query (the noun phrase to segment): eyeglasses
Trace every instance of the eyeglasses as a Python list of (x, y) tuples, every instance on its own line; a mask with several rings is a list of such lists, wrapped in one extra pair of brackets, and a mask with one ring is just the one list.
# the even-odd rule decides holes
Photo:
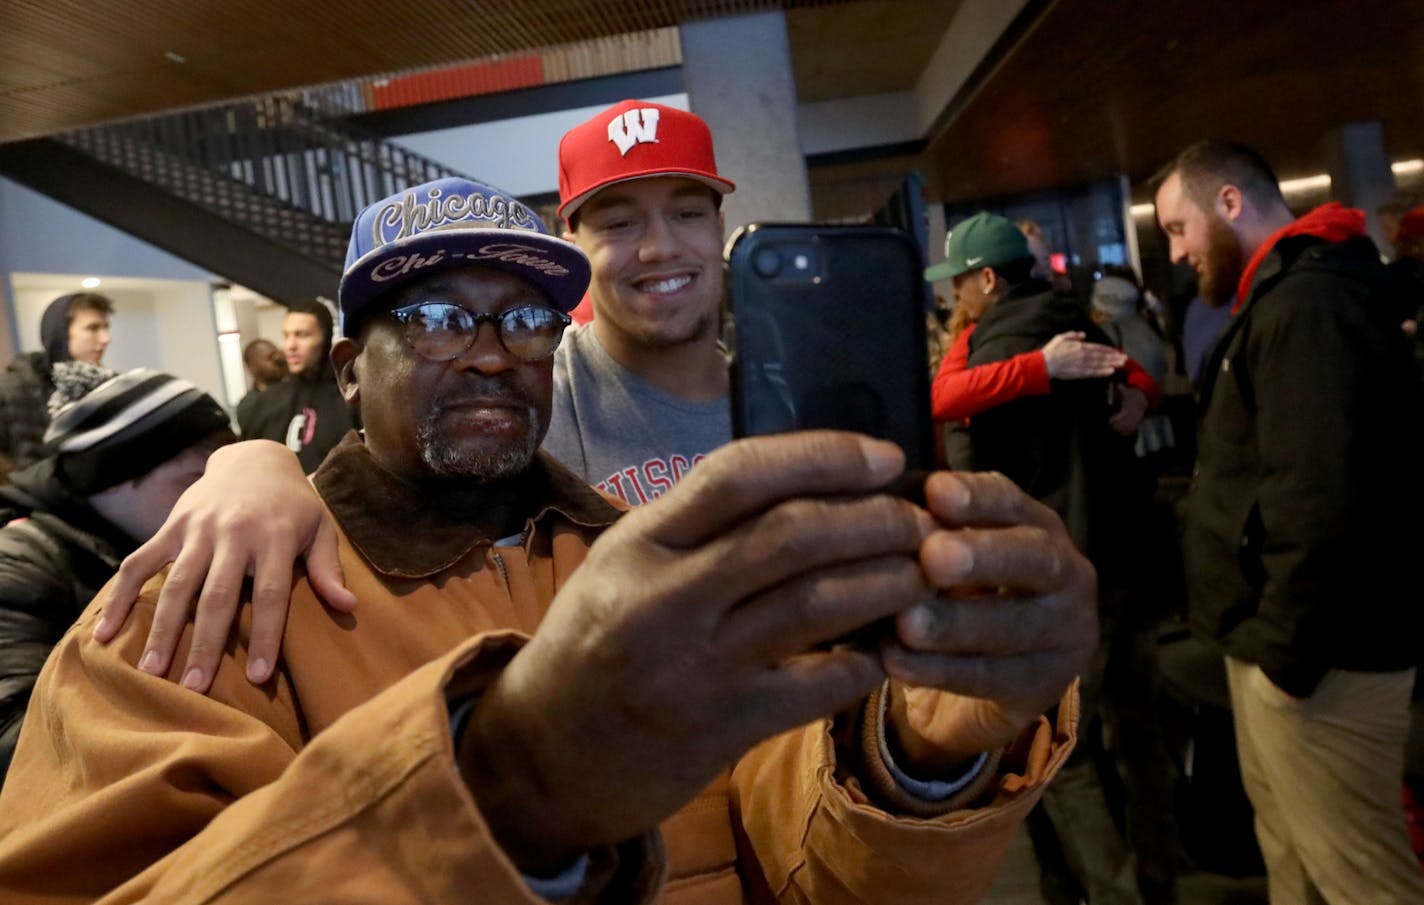
[(520, 306), (496, 313), (476, 313), (455, 304), (441, 301), (423, 301), (392, 310), (391, 316), (402, 325), (408, 345), (421, 356), (434, 361), (449, 361), (463, 354), (474, 345), (481, 323), (488, 321), (494, 324), (499, 340), (507, 351), (526, 362), (540, 361), (552, 355), (560, 343), (564, 330), (571, 321), (570, 317), (551, 308), (540, 306)]

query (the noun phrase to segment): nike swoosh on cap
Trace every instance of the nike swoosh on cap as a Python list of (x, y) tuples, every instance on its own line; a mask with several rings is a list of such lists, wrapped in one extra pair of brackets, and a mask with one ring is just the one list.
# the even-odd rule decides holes
[(978, 256), (980, 257), (968, 258), (966, 260), (966, 264), (970, 266), (975, 266), (983, 260), (983, 256)]

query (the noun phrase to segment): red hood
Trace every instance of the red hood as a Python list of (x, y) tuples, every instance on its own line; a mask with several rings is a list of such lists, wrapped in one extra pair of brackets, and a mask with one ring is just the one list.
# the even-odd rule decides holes
[(1311, 235), (1332, 243), (1341, 242), (1353, 237), (1365, 235), (1365, 215), (1362, 210), (1347, 208), (1337, 202), (1331, 202), (1314, 209), (1271, 235), (1255, 250), (1243, 271), (1238, 285), (1237, 298), (1232, 310), (1233, 314), (1237, 312), (1246, 299), (1256, 272), (1264, 259), (1281, 239), (1296, 235)]
[(575, 308), (568, 312), (575, 324), (582, 325), (589, 323), (594, 319), (594, 312), (591, 300), (591, 296), (585, 294), (584, 298)]

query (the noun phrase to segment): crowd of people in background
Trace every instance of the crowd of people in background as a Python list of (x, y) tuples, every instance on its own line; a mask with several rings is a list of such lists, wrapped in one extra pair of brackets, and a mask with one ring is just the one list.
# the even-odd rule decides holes
[[(0, 780), (0, 885), (26, 901), (196, 891), (315, 897), (357, 882), (391, 900), (452, 901), (478, 887), (492, 900), (668, 901), (970, 902), (982, 895), (1019, 824), (1026, 823), (1049, 905), (1170, 902), (1202, 849), (1178, 815), (1186, 769), (1169, 688), (1208, 707), (1216, 698), (1171, 676), (1160, 654), (1167, 639), (1192, 634), (1209, 684), (1229, 703), (1234, 756), (1272, 903), (1424, 902), (1424, 844), (1407, 833), (1424, 791), (1424, 720), (1409, 721), (1423, 626), (1410, 556), (1424, 544), (1424, 492), (1406, 478), (1424, 450), (1424, 207), (1401, 195), (1379, 210), (1391, 260), (1365, 235), (1364, 214), (1333, 203), (1299, 215), (1288, 207), (1269, 164), (1249, 147), (1212, 141), (1190, 145), (1151, 181), (1155, 212), (1174, 263), (1192, 268), (1197, 294), (1174, 318), (1131, 268), (1103, 266), (1085, 286), (1054, 269), (1043, 228), (984, 210), (954, 225), (925, 280), (953, 285), (928, 313), (939, 465), (919, 505), (878, 492), (903, 464), (894, 451), (841, 436), (810, 434), (732, 442), (724, 330), (722, 198), (736, 186), (718, 171), (707, 124), (687, 111), (630, 99), (569, 130), (559, 146), (561, 238), (501, 189), (456, 177), (406, 189), (359, 214), (334, 313), (320, 300), (289, 306), (280, 346), (258, 339), (242, 352), (253, 385), (234, 413), (175, 375), (102, 368), (113, 303), (90, 292), (56, 298), (41, 319), (44, 350), (15, 358), (0, 382)], [(885, 618), (892, 628), (877, 649), (835, 644), (849, 629)], [(139, 814), (144, 845), (117, 833)]]

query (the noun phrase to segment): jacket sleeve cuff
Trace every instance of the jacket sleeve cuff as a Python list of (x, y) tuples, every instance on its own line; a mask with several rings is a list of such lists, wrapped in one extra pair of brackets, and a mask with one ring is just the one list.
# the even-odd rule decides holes
[[(532, 877), (509, 865), (530, 891), (541, 899), (553, 902), (644, 901), (652, 898), (663, 882), (666, 866), (659, 830), (655, 828), (641, 836), (615, 846), (605, 846), (584, 854), (556, 877), (546, 878)], [(497, 635), (478, 645), (468, 645), (465, 656), (453, 659), (444, 679), (444, 695), (451, 728), (452, 755), (480, 695), (493, 684), (508, 663), (528, 639), (510, 633)]]
[(861, 723), (860, 748), (863, 780), (867, 793), (894, 812), (916, 817), (934, 817), (981, 803), (997, 783), (1002, 751), (984, 752), (960, 776), (930, 780), (910, 777), (895, 764), (889, 752), (886, 740), (886, 724), (889, 694), (887, 681), (866, 700)]

